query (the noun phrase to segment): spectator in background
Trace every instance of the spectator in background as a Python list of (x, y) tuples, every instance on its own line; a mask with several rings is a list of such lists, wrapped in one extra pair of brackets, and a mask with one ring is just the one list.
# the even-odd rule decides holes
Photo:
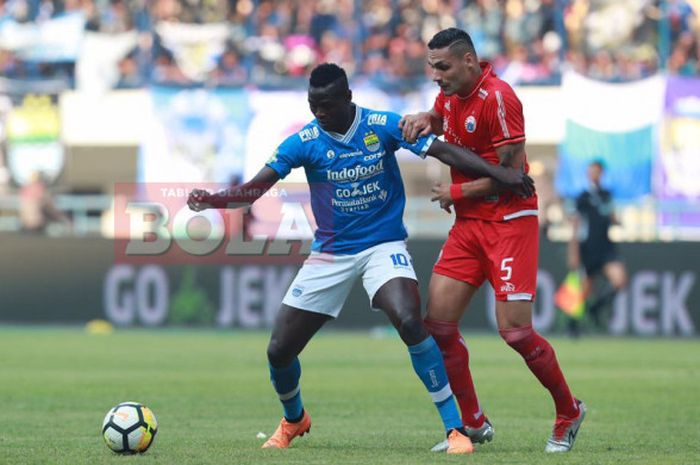
[[(576, 198), (576, 211), (572, 219), (573, 234), (568, 249), (568, 268), (573, 271), (579, 270), (582, 265), (586, 275), (584, 282), (584, 298), (590, 298), (595, 278), (600, 275), (606, 279), (608, 285), (600, 291), (587, 307), (586, 313), (590, 315), (595, 325), (601, 329), (605, 323), (602, 313), (603, 309), (611, 303), (618, 292), (627, 285), (627, 276), (624, 264), (620, 260), (615, 245), (608, 236), (609, 227), (616, 222), (613, 210), (612, 196), (610, 192), (602, 187), (601, 182), (604, 170), (603, 161), (597, 160), (591, 163), (588, 168), (589, 188)], [(574, 336), (579, 336), (578, 320), (570, 319), (569, 324), (570, 333)]]
[(154, 23), (160, 21), (173, 21), (178, 22), (181, 11), (181, 4), (176, 0), (156, 0), (151, 3), (150, 14)]
[(100, 32), (111, 33), (125, 32), (133, 29), (132, 14), (126, 1), (127, 0), (110, 0), (106, 8), (102, 8), (100, 12)]
[(382, 87), (385, 83), (390, 82), (392, 77), (387, 68), (386, 60), (383, 54), (379, 51), (374, 51), (366, 55), (361, 72), (361, 74), (368, 78), (375, 86)]
[(21, 226), (23, 231), (28, 232), (45, 233), (48, 226), (53, 222), (60, 222), (70, 226), (71, 220), (55, 206), (51, 193), (48, 188), (41, 172), (34, 172), (27, 184), (22, 187), (20, 193), (20, 204), (19, 209)]
[(144, 77), (142, 75), (138, 60), (139, 56), (138, 49), (135, 48), (126, 56), (118, 62), (119, 77), (115, 86), (115, 88), (122, 89), (130, 89), (142, 87), (145, 83)]
[(354, 75), (357, 71), (357, 67), (353, 55), (353, 46), (352, 42), (349, 38), (342, 36), (331, 30), (327, 30), (321, 37), (321, 41), (319, 45), (319, 54), (316, 61), (327, 62), (335, 62), (344, 68), (349, 75)]
[(247, 70), (241, 63), (240, 54), (230, 43), (226, 50), (222, 55), (219, 60), (218, 66), (210, 74), (210, 80), (215, 85), (242, 85), (246, 83), (248, 79)]
[(610, 82), (618, 80), (618, 71), (609, 51), (605, 49), (600, 49), (594, 56), (588, 67), (587, 75), (593, 79)]
[(176, 63), (172, 53), (168, 49), (162, 48), (156, 56), (152, 66), (152, 71), (151, 78), (153, 82), (165, 84), (179, 84), (183, 85), (191, 83), (190, 81), (183, 73)]
[(16, 57), (11, 51), (5, 50), (0, 49), (0, 75), (7, 77), (13, 77), (17, 76), (20, 69), (20, 66)]
[(676, 42), (683, 35), (691, 31), (692, 26), (692, 22), (695, 18), (695, 13), (686, 0), (665, 0), (667, 3), (666, 8), (666, 12), (669, 22), (671, 33), (671, 38), (672, 42)]
[(457, 14), (458, 21), (466, 27), (473, 39), (476, 48), (481, 51), (481, 55), (485, 58), (491, 60), (495, 63), (499, 61), (499, 57), (503, 57), (503, 52), (502, 29), (504, 21), (504, 13), (497, 0), (478, 0), (475, 2), (470, 2), (462, 9)]
[(700, 48), (698, 45), (697, 36), (689, 32), (685, 32), (680, 35), (678, 40), (674, 46), (668, 61), (668, 72), (672, 74), (683, 75), (688, 76), (698, 74), (700, 70), (698, 67), (698, 58), (700, 55)]
[[(226, 22), (232, 51), (228, 49), (219, 59), (219, 69), (209, 74), (205, 85), (232, 85), (243, 77), (254, 85), (293, 86), (314, 66), (325, 61), (340, 63), (351, 76), (365, 74), (370, 80), (390, 89), (411, 88), (415, 78), (424, 77), (424, 62), (417, 51), (440, 29), (457, 26), (469, 31), (476, 46), (493, 65), (497, 73), (513, 85), (559, 84), (564, 58), (573, 71), (611, 82), (624, 82), (649, 76), (664, 67), (672, 74), (697, 75), (700, 71), (698, 0), (621, 0), (613, 2), (595, 0), (471, 0), (467, 2), (452, 0), (320, 0), (313, 2), (286, 0), (0, 0), (0, 20), (43, 23), (65, 12), (85, 12), (87, 30), (103, 33), (114, 33), (136, 30), (141, 34), (138, 54), (122, 61), (123, 87), (144, 86), (150, 79), (170, 75), (170, 83), (192, 84), (186, 79), (181, 79), (161, 51), (154, 29), (159, 22), (202, 23)], [(6, 77), (21, 79), (64, 79), (70, 84), (73, 80), (74, 67), (51, 63), (23, 62), (17, 50), (0, 50), (0, 73)], [(668, 45), (659, 33), (662, 20), (668, 27)], [(135, 63), (142, 82), (131, 78), (130, 69)]]

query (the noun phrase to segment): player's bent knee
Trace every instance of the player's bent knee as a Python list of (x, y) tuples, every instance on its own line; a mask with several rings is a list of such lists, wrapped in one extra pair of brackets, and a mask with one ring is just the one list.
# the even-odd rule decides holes
[(267, 357), (269, 362), (273, 367), (280, 368), (289, 366), (296, 356), (296, 354), (291, 353), (291, 351), (287, 349), (274, 338), (270, 340), (267, 349)]
[(520, 353), (521, 347), (528, 346), (535, 334), (531, 324), (524, 326), (506, 329), (500, 329), (499, 334), (508, 345)]
[(543, 365), (550, 364), (555, 357), (553, 349), (546, 339), (540, 336), (532, 327), (532, 325), (499, 330), (500, 335), (506, 342), (511, 347), (522, 356), (528, 365), (534, 364)]
[(424, 325), (428, 332), (428, 333), (432, 335), (438, 343), (443, 340), (448, 341), (455, 339), (459, 339), (460, 336), (459, 329), (457, 322), (445, 321), (437, 320), (429, 318), (424, 318)]
[(402, 340), (408, 345), (415, 345), (421, 342), (427, 338), (429, 334), (424, 325), (422, 320), (414, 317), (400, 318), (398, 327), (396, 328)]

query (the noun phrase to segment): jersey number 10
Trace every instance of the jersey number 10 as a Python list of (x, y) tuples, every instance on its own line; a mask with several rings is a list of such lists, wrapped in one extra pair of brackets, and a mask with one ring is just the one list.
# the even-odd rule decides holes
[(408, 266), (409, 264), (407, 257), (403, 254), (402, 253), (398, 253), (396, 254), (392, 254), (391, 257), (394, 266)]

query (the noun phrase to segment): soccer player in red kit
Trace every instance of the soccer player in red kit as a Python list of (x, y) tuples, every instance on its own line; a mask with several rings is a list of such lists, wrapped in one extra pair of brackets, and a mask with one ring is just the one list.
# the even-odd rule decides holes
[[(532, 303), (535, 296), (538, 254), (537, 196), (526, 197), (502, 189), (490, 178), (471, 178), (451, 168), (452, 185), (433, 188), (434, 198), (449, 212), (454, 205), (456, 219), (433, 270), (429, 290), (428, 311), (424, 322), (442, 350), (451, 386), (459, 402), (463, 423), (473, 442), (480, 443), (490, 441), (495, 433), (492, 426), (480, 408), (469, 368), (469, 351), (459, 331), (458, 323), (475, 292), (488, 279), (496, 294), (496, 316), (500, 334), (507, 344), (520, 354), (531, 371), (551, 394), (556, 408), (556, 418), (552, 434), (545, 447), (545, 452), (565, 452), (571, 449), (586, 412), (584, 403), (574, 398), (561, 371), (553, 347), (532, 328)], [(446, 141), (470, 150), (492, 163), (528, 170), (525, 148), (524, 120), (521, 103), (510, 86), (496, 76), (490, 64), (479, 61), (470, 36), (462, 30), (451, 28), (437, 33), (428, 44), (428, 62), (440, 92), (431, 111), (403, 117), (400, 124), (405, 138), (410, 141), (427, 133), (444, 134)], [(444, 445), (438, 444), (433, 450), (440, 451)]]

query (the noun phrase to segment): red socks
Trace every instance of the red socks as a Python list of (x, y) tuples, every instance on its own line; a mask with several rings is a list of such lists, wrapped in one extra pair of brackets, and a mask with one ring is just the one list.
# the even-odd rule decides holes
[(452, 391), (457, 399), (461, 411), (464, 427), (477, 428), (483, 425), (485, 418), (480, 407), (469, 368), (469, 355), (467, 347), (460, 334), (457, 322), (453, 322), (425, 319), (424, 323), (426, 328), (436, 341), (444, 359), (445, 366)]
[(545, 388), (549, 390), (555, 403), (557, 416), (572, 418), (578, 416), (578, 408), (561, 371), (553, 348), (546, 340), (533, 330), (532, 325), (522, 327), (502, 330), (498, 331), (502, 338), (523, 357), (528, 367)]

